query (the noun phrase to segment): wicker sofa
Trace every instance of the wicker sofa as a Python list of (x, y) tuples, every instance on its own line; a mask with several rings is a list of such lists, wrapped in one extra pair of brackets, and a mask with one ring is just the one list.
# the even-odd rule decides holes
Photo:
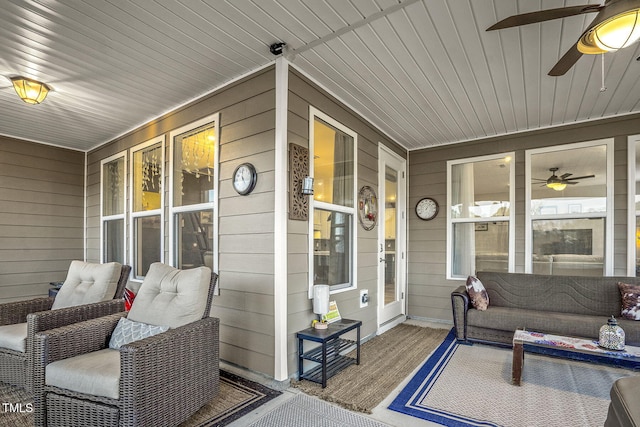
[(640, 345), (640, 321), (620, 319), (621, 307), (621, 298), (617, 283), (622, 282), (633, 284), (640, 284), (640, 278), (625, 277), (552, 276), (548, 275), (495, 272), (478, 272), (477, 276), (486, 289), (489, 296), (489, 305), (486, 311), (477, 310), (472, 307), (464, 284), (451, 293), (453, 315), (456, 337), (459, 341), (486, 342), (511, 346), (514, 332), (518, 328), (554, 334), (583, 337), (598, 337), (600, 327), (605, 324), (611, 315), (615, 315), (626, 334), (626, 343), (633, 345)]

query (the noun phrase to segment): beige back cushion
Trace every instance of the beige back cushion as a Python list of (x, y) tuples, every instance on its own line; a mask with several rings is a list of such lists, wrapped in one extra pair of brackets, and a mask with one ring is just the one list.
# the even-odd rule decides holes
[(52, 309), (55, 309), (99, 302), (113, 299), (116, 291), (122, 268), (122, 264), (115, 262), (100, 264), (91, 263), (75, 260), (71, 262), (65, 282), (59, 291), (53, 303)]
[(211, 270), (207, 267), (201, 267), (185, 270), (180, 270), (162, 263), (153, 263), (150, 268), (136, 296), (127, 319), (154, 325), (168, 326), (174, 328), (199, 320), (203, 317), (207, 302), (211, 277)]

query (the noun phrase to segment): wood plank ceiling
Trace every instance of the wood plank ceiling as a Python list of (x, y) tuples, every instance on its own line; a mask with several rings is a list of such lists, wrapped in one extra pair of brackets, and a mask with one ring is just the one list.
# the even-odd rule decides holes
[[(219, 0), (107, 0), (95, 1), (61, 0), (1, 0), (0, 5), (0, 75), (0, 130), (0, 134), (85, 151), (100, 145), (144, 123), (274, 61), (268, 45), (281, 41), (287, 44), (285, 56), (295, 66), (376, 125), (408, 150), (640, 112), (639, 44), (604, 56), (605, 91), (601, 91), (602, 56), (585, 56), (563, 77), (549, 77), (547, 73), (593, 19), (593, 14), (491, 32), (484, 30), (499, 20), (514, 14), (585, 3), (585, 0)], [(30, 106), (17, 99), (8, 77), (22, 75), (49, 83), (54, 90), (42, 105)]]

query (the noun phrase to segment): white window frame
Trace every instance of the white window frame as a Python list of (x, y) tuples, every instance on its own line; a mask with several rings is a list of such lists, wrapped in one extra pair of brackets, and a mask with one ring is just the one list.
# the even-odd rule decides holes
[(308, 249), (309, 257), (308, 263), (309, 269), (308, 279), (309, 287), (308, 292), (309, 298), (313, 298), (314, 272), (314, 212), (315, 208), (341, 212), (351, 215), (351, 233), (350, 238), (351, 248), (350, 271), (350, 283), (331, 286), (330, 294), (335, 294), (352, 290), (357, 288), (357, 227), (358, 223), (357, 218), (357, 208), (356, 210), (358, 179), (357, 175), (358, 163), (357, 155), (358, 153), (358, 134), (354, 131), (312, 106), (309, 106), (309, 138), (310, 176), (314, 176), (314, 126), (316, 117), (353, 138), (353, 199), (353, 207), (347, 207), (319, 201), (315, 201), (310, 195), (309, 204), (309, 219), (308, 223), (309, 243)]
[[(145, 277), (138, 277), (134, 274), (137, 269), (136, 250), (136, 240), (135, 225), (136, 219), (145, 217), (160, 216), (160, 258), (159, 262), (164, 262), (164, 257), (165, 251), (164, 247), (165, 225), (164, 219), (165, 193), (166, 192), (165, 181), (166, 170), (165, 165), (165, 136), (163, 135), (152, 139), (137, 145), (129, 149), (130, 168), (129, 169), (129, 181), (130, 191), (129, 195), (130, 227), (130, 250), (129, 255), (132, 269), (131, 276), (131, 281), (141, 282)], [(160, 179), (161, 193), (161, 198), (160, 209), (134, 212), (134, 199), (135, 183), (133, 182), (134, 176), (134, 153), (159, 143), (161, 144), (161, 157), (162, 171)]]
[[(508, 230), (509, 234), (508, 243), (508, 271), (513, 273), (515, 266), (515, 164), (515, 152), (508, 152), (489, 155), (447, 161), (447, 213), (446, 217), (447, 223), (446, 256), (446, 280), (466, 280), (467, 277), (454, 276), (452, 271), (453, 265), (453, 259), (452, 255), (453, 245), (453, 229), (455, 224), (460, 223), (481, 223), (494, 221), (498, 222), (508, 222)], [(453, 218), (451, 213), (452, 211), (452, 169), (455, 165), (495, 160), (505, 159), (510, 158), (508, 162), (509, 172), (509, 215), (489, 218), (484, 217), (480, 218)]]
[[(613, 217), (614, 195), (613, 189), (614, 185), (613, 173), (614, 159), (614, 142), (613, 138), (604, 139), (526, 150), (525, 154), (525, 273), (532, 273), (533, 269), (532, 251), (533, 237), (532, 224), (533, 220), (588, 218), (604, 218), (605, 222), (604, 251), (604, 276), (611, 276), (613, 272), (613, 246), (614, 230)], [(556, 214), (550, 215), (538, 215), (534, 218), (531, 214), (531, 183), (532, 179), (531, 168), (532, 156), (537, 154), (592, 147), (600, 145), (606, 145), (606, 181), (607, 185), (606, 196), (606, 212), (585, 213), (560, 215)]]
[(627, 234), (628, 238), (627, 243), (627, 276), (634, 277), (637, 275), (636, 268), (636, 260), (638, 256), (636, 249), (636, 219), (640, 214), (640, 210), (636, 210), (635, 202), (636, 190), (635, 182), (638, 177), (636, 169), (639, 165), (636, 164), (636, 143), (640, 142), (640, 135), (628, 136), (628, 162), (627, 211), (628, 215), (627, 219), (628, 229)]
[[(128, 179), (126, 175), (127, 171), (127, 151), (125, 150), (102, 160), (100, 166), (100, 258), (101, 262), (105, 262), (104, 244), (105, 245), (104, 239), (105, 223), (110, 221), (119, 220), (123, 220), (123, 245), (122, 249), (124, 256), (123, 263), (127, 264), (127, 253), (126, 249), (127, 245), (126, 239), (127, 227), (127, 207), (126, 200)], [(124, 158), (124, 171), (123, 184), (124, 184), (122, 205), (124, 211), (120, 214), (108, 215), (104, 216), (104, 183), (105, 179), (104, 174), (104, 165), (121, 158)]]
[[(218, 222), (219, 176), (219, 112), (211, 115), (174, 130), (170, 132), (169, 137), (170, 154), (169, 155), (169, 208), (170, 221), (169, 228), (169, 262), (171, 266), (177, 267), (177, 256), (179, 252), (176, 246), (176, 218), (179, 213), (207, 210), (211, 210), (213, 221), (213, 266), (214, 272), (218, 267)], [(214, 196), (211, 202), (195, 204), (183, 206), (174, 206), (174, 163), (175, 137), (192, 130), (213, 122), (214, 124), (216, 139), (214, 147), (214, 175), (212, 179), (214, 180)]]

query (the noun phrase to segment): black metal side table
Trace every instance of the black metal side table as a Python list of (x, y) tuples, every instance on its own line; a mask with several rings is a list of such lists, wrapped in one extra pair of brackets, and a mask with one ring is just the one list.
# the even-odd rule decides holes
[[(343, 319), (328, 325), (328, 329), (322, 329), (308, 328), (297, 333), (298, 345), (298, 378), (320, 383), (324, 389), (328, 379), (343, 369), (353, 364), (360, 364), (360, 328), (363, 322), (356, 320)], [(344, 334), (355, 329), (358, 338), (354, 341), (342, 338)], [(305, 340), (322, 344), (304, 352), (304, 344)], [(319, 364), (304, 373), (304, 360), (312, 361)], [(355, 346), (356, 350), (356, 358), (342, 354)]]

